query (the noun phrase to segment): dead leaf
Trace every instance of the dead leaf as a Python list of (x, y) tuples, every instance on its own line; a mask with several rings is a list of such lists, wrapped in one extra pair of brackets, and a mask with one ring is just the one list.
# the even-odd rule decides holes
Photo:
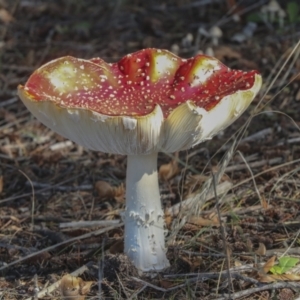
[(167, 164), (164, 164), (160, 166), (159, 171), (159, 178), (164, 181), (167, 181), (173, 177), (177, 174), (179, 170), (178, 165), (177, 159), (178, 155), (178, 152), (176, 156), (172, 161)]
[(114, 194), (114, 191), (112, 186), (108, 183), (104, 181), (97, 181), (95, 184), (95, 188), (97, 192), (99, 197), (102, 199), (106, 199), (113, 198)]
[(262, 256), (266, 254), (266, 248), (264, 244), (263, 243), (259, 243), (259, 247), (258, 248), (255, 252), (257, 255)]
[(117, 202), (124, 202), (125, 192), (123, 184), (122, 184), (118, 187), (113, 187), (108, 183), (104, 181), (97, 181), (95, 184), (95, 188), (97, 192), (99, 197), (103, 200), (112, 199), (114, 198)]
[(160, 286), (165, 289), (168, 289), (174, 286), (175, 285), (173, 281), (162, 279), (160, 281)]
[(254, 61), (245, 59), (243, 58), (242, 57), (239, 61), (240, 64), (243, 65), (244, 68), (255, 69), (259, 68), (259, 67)]
[(279, 281), (299, 281), (300, 279), (300, 275), (296, 274), (270, 274), (272, 275), (267, 275), (261, 276), (259, 277), (259, 281), (262, 282), (267, 283)]
[(189, 217), (188, 216), (187, 222), (190, 223), (194, 224), (195, 225), (208, 227), (206, 226), (215, 226), (219, 227), (220, 225), (218, 217), (215, 214), (210, 216), (204, 217), (193, 215)]
[(200, 184), (201, 184), (205, 182), (206, 182), (209, 177), (204, 175), (200, 174), (191, 175), (189, 174), (186, 179), (186, 182), (191, 185)]
[(170, 229), (173, 221), (173, 218), (169, 213), (165, 212), (165, 216), (164, 218), (166, 227), (169, 229)]
[(117, 202), (122, 203), (126, 202), (125, 201), (125, 191), (123, 183), (119, 186), (112, 189), (114, 189), (114, 198)]
[(12, 22), (13, 20), (14, 22), (14, 18), (13, 17), (6, 9), (2, 8), (1, 10), (0, 8), (0, 19), (3, 23), (8, 24)]
[(259, 281), (261, 282), (268, 283), (276, 281), (277, 280), (273, 279), (271, 275), (260, 275), (258, 278)]
[(202, 262), (202, 258), (198, 256), (194, 257), (189, 256), (185, 255), (180, 255), (180, 258), (189, 265), (190, 269), (190, 272), (194, 272), (198, 269)]
[(242, 266), (242, 262), (238, 260), (234, 260), (234, 265), (235, 267), (239, 267)]
[(60, 289), (61, 295), (63, 300), (71, 300), (69, 299), (78, 300), (85, 300), (85, 295), (89, 292), (91, 287), (94, 282), (95, 281), (85, 281), (78, 277), (71, 276), (70, 274), (67, 274), (62, 277), (60, 285)]
[(226, 46), (219, 46), (215, 51), (214, 56), (219, 59), (219, 60), (224, 61), (225, 58), (234, 59), (239, 59), (241, 58), (241, 54), (230, 47)]
[(265, 195), (261, 195), (260, 199), (261, 201), (261, 205), (263, 209), (268, 209), (268, 203), (265, 197), (263, 196)]
[(276, 256), (274, 256), (270, 258), (263, 266), (259, 272), (259, 275), (265, 276), (270, 270), (274, 265), (275, 264)]

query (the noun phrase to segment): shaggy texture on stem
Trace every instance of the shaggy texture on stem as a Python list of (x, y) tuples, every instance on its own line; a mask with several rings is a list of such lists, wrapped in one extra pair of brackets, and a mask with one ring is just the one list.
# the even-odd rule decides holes
[(166, 257), (165, 241), (164, 220), (159, 191), (157, 167), (157, 153), (153, 153), (149, 155), (129, 155), (127, 162), (126, 197), (125, 226), (125, 252), (133, 262), (136, 267), (142, 271), (161, 270), (170, 265)]

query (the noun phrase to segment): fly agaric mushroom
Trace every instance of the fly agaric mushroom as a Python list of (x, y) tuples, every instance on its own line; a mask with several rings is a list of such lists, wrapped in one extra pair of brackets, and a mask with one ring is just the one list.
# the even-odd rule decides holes
[(162, 270), (169, 265), (165, 247), (164, 214), (161, 207), (157, 170), (157, 153), (161, 151), (169, 153), (190, 148), (210, 138), (229, 125), (241, 115), (249, 105), (261, 87), (261, 76), (255, 71), (246, 72), (230, 69), (214, 58), (203, 55), (198, 55), (189, 59), (181, 59), (167, 50), (145, 49), (126, 56), (117, 63), (109, 64), (98, 58), (87, 60), (67, 56), (51, 61), (35, 71), (24, 86), (19, 86), (19, 95), (26, 106), (41, 122), (63, 136), (89, 149), (116, 154), (127, 155), (126, 200), (126, 207), (124, 215), (125, 229), (125, 252), (140, 271)]

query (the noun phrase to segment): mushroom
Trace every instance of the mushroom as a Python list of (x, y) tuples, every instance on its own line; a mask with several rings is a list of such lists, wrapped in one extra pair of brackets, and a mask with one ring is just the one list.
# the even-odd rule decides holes
[(275, 16), (278, 15), (279, 23), (280, 26), (283, 26), (284, 20), (284, 19), (286, 15), (285, 11), (280, 7), (279, 3), (275, 0), (270, 0), (270, 2), (266, 5), (262, 6), (260, 10), (264, 21), (266, 22), (269, 20), (272, 24), (275, 20)]
[(209, 34), (212, 40), (212, 45), (214, 46), (218, 46), (219, 43), (219, 39), (222, 37), (223, 33), (221, 29), (217, 26), (213, 26), (211, 29), (210, 27)]
[(214, 58), (202, 54), (189, 59), (182, 59), (166, 50), (152, 49), (145, 49), (126, 56), (116, 63), (107, 63), (99, 58), (87, 60), (67, 56), (51, 61), (35, 71), (24, 86), (20, 85), (18, 89), (19, 95), (27, 108), (44, 124), (63, 136), (89, 149), (110, 153), (127, 155), (126, 194), (126, 208), (124, 213), (125, 231), (124, 237), (125, 243), (124, 250), (139, 271), (162, 270), (170, 265), (166, 256), (164, 219), (164, 215), (161, 205), (158, 181), (157, 164), (157, 156), (159, 151), (170, 153), (193, 147), (213, 136), (236, 120), (247, 108), (261, 87), (261, 77), (257, 71), (244, 72), (230, 69)]
[(273, 23), (275, 19), (275, 15), (281, 10), (282, 10), (279, 4), (276, 0), (271, 0), (267, 6), (267, 11), (269, 12), (270, 16), (270, 22)]
[(190, 48), (192, 45), (192, 41), (193, 43), (194, 38), (192, 33), (188, 33), (183, 39), (182, 37), (181, 43), (184, 48)]

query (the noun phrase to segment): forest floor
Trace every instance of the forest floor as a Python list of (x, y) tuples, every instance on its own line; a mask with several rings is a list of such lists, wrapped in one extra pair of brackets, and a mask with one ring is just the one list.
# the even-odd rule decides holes
[[(299, 5), (293, 0), (279, 1), (285, 14), (284, 20), (277, 14), (262, 14), (262, 7), (270, 1), (201, 0), (148, 1), (128, 0), (78, 0), (45, 1), (41, 0), (0, 0), (0, 299), (64, 299), (57, 285), (66, 290), (68, 283), (59, 280), (66, 274), (74, 275), (82, 291), (74, 290), (75, 299), (300, 299), (300, 272), (298, 260), (300, 256), (300, 108), (300, 49), (298, 43), (300, 35)], [(168, 257), (172, 266), (155, 276), (139, 275), (123, 253), (123, 229), (121, 215), (125, 205), (124, 198), (126, 166), (126, 157), (122, 156), (89, 151), (57, 135), (37, 121), (17, 97), (17, 86), (24, 83), (35, 69), (53, 59), (67, 55), (84, 58), (100, 57), (109, 62), (117, 61), (126, 54), (148, 47), (167, 49), (182, 57), (191, 57), (200, 51), (213, 55), (231, 68), (246, 70), (257, 69), (265, 80), (262, 89), (247, 111), (230, 127), (212, 139), (192, 149), (172, 155), (159, 154), (160, 191), (166, 215)], [(193, 197), (202, 203), (200, 212), (172, 212), (177, 203)], [(212, 171), (219, 174), (218, 188), (224, 192), (216, 199), (207, 184)], [(216, 25), (224, 32), (216, 43), (209, 35), (209, 30)], [(218, 215), (217, 206), (221, 214), (221, 223)]]

